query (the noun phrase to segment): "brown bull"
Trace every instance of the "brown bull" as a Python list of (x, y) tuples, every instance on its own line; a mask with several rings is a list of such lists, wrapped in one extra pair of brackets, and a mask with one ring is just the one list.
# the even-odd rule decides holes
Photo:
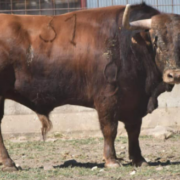
[[(152, 102), (148, 103), (150, 98), (158, 96), (158, 87), (161, 87), (161, 92), (169, 89), (163, 81), (170, 84), (180, 83), (179, 73), (180, 52), (180, 15), (161, 14), (156, 10), (144, 4), (127, 7), (125, 14), (125, 6), (118, 6), (74, 12), (58, 16), (32, 16), (0, 15), (0, 115), (2, 120), (3, 115), (5, 99), (12, 99), (30, 108), (37, 113), (43, 124), (43, 136), (49, 130), (51, 126), (48, 115), (55, 107), (66, 104), (79, 105), (97, 109), (101, 129), (104, 137), (104, 151), (105, 165), (108, 167), (115, 167), (120, 165), (116, 155), (114, 146), (114, 142), (117, 132), (118, 119), (123, 122), (127, 131), (129, 140), (129, 155), (134, 165), (139, 166), (145, 162), (140, 149), (138, 139), (142, 121), (142, 117), (146, 115), (149, 106), (152, 112), (154, 107)], [(8, 154), (3, 142), (2, 134), (0, 129), (0, 158), (4, 166), (4, 170), (16, 170), (15, 164)], [(142, 21), (137, 20), (147, 19)]]

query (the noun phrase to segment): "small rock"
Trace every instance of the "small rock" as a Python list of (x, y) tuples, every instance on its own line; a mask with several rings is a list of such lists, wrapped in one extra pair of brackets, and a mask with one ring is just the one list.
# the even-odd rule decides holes
[(51, 165), (44, 165), (43, 169), (46, 171), (52, 170), (54, 167)]
[(119, 153), (121, 154), (119, 155), (125, 155), (126, 152), (124, 151)]
[(99, 167), (95, 166), (91, 169), (93, 171), (97, 169)]
[(165, 139), (167, 139), (171, 138), (174, 133), (170, 132), (169, 132), (165, 134)]
[(21, 136), (17, 139), (21, 141), (26, 141), (28, 139), (24, 136)]
[(159, 126), (157, 126), (153, 129), (149, 130), (147, 133), (147, 135), (153, 136), (153, 137), (165, 140), (171, 137), (174, 133), (173, 129), (167, 127), (161, 126), (157, 125)]
[(22, 154), (22, 158), (25, 158), (27, 156), (24, 154)]
[(121, 149), (126, 149), (126, 147), (122, 146), (121, 145)]
[(129, 174), (131, 175), (135, 175), (136, 171), (133, 171)]
[(174, 158), (176, 156), (170, 155), (168, 155), (167, 158)]
[(104, 169), (100, 169), (99, 173), (100, 172), (104, 172)]
[(168, 169), (172, 168), (169, 166), (164, 167), (167, 169)]
[(47, 142), (54, 142), (58, 140), (55, 138), (50, 138), (45, 141)]
[(18, 164), (16, 164), (16, 167), (20, 167), (20, 165)]
[(158, 171), (163, 170), (163, 167), (159, 166), (159, 167), (155, 169)]
[(55, 132), (54, 135), (55, 138), (62, 138), (63, 136), (64, 135), (58, 132)]
[(124, 152), (120, 152), (119, 154), (120, 158), (125, 158), (126, 153)]
[(150, 159), (149, 158), (145, 158), (146, 162), (150, 162)]
[(34, 136), (33, 141), (42, 141), (42, 136), (40, 137), (35, 137)]
[(24, 136), (22, 136), (16, 139), (11, 139), (11, 142), (16, 143), (27, 142), (27, 138)]
[(22, 168), (19, 164), (15, 164), (18, 170), (22, 170)]

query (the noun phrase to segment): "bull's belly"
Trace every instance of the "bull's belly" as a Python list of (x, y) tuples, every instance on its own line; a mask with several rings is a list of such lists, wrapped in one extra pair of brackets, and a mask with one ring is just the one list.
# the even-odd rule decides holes
[(66, 83), (59, 82), (56, 80), (49, 79), (47, 78), (42, 80), (38, 80), (38, 78), (34, 78), (34, 80), (32, 80), (28, 81), (22, 78), (16, 80), (14, 88), (10, 91), (8, 92), (7, 97), (8, 98), (16, 101), (27, 106), (32, 105), (34, 109), (38, 111), (40, 109), (44, 108), (50, 111), (54, 108), (63, 105), (68, 104), (84, 106), (89, 107), (93, 107), (93, 103), (91, 99), (87, 97), (83, 86), (81, 86), (80, 90), (76, 85), (72, 85), (70, 86)]
[[(23, 71), (22, 73), (17, 72), (15, 81), (14, 86), (7, 96), (7, 97), (16, 101), (29, 107), (29, 103), (36, 110), (40, 109), (45, 108), (49, 111), (56, 107), (61, 105), (68, 104), (79, 105), (94, 108), (94, 97), (88, 89), (86, 85), (78, 80), (78, 78), (71, 79), (63, 78), (58, 78), (50, 76), (30, 76)], [(147, 108), (148, 98), (142, 88), (136, 84), (135, 86), (121, 86), (125, 88), (120, 88), (119, 94), (117, 97), (117, 114), (119, 114), (119, 120), (124, 121), (128, 119), (143, 117), (146, 113)], [(96, 94), (98, 97), (98, 89)], [(105, 89), (101, 87), (100, 90)]]

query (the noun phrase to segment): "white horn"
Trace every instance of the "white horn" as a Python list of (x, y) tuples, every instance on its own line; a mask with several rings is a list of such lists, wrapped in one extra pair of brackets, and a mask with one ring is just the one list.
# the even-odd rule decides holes
[(132, 30), (137, 30), (146, 29), (150, 29), (151, 27), (151, 21), (152, 21), (151, 19), (147, 19), (134, 21), (130, 23), (129, 22), (130, 10), (130, 6), (131, 5), (127, 4), (123, 15), (122, 25), (125, 29)]

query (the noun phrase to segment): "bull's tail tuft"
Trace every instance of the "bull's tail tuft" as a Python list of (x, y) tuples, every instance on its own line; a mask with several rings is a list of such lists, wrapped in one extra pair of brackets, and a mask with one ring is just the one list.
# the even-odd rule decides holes
[(41, 132), (42, 130), (42, 135), (44, 142), (46, 140), (46, 136), (48, 132), (52, 129), (52, 123), (49, 118), (48, 116), (40, 114), (37, 114), (39, 118), (40, 122), (41, 120), (42, 125)]

